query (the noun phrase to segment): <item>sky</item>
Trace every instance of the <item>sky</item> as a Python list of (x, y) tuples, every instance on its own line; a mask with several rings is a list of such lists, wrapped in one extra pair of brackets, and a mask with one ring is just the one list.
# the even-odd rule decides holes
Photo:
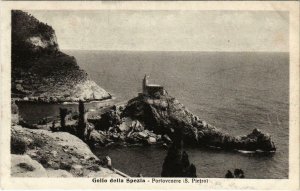
[(96, 11), (26, 11), (41, 21), (53, 27), (56, 33), (60, 49), (106, 50), (150, 51), (231, 51), (238, 52), (249, 51), (288, 52), (289, 43), (289, 21), (288, 12), (262, 11), (178, 11), (180, 10), (164, 11), (160, 10), (154, 11), (114, 10), (100, 10)]

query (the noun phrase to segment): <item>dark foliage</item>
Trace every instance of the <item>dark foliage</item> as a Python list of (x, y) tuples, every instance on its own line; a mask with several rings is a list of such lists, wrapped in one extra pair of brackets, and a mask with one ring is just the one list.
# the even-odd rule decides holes
[(33, 51), (34, 47), (33, 45), (27, 42), (28, 38), (35, 36), (46, 40), (50, 40), (52, 36), (53, 38), (54, 32), (53, 28), (46, 24), (39, 21), (31, 15), (27, 13), (20, 10), (12, 10), (11, 14), (12, 36), (12, 62), (13, 66), (17, 66), (21, 65), (29, 67), (29, 61), (36, 59), (41, 55), (38, 54), (53, 52), (58, 50), (58, 45), (54, 44), (46, 49), (41, 49), (36, 52)]
[(56, 101), (50, 98), (51, 95), (57, 99), (63, 99), (63, 93), (66, 88), (70, 88), (83, 81), (87, 80), (87, 74), (82, 70), (78, 66), (75, 58), (59, 51), (59, 48), (56, 39), (55, 33), (52, 27), (38, 20), (31, 15), (20, 10), (14, 10), (11, 12), (12, 26), (12, 44), (11, 48), (12, 82), (12, 97), (28, 97), (26, 96), (38, 97), (42, 94), (48, 101)]
[(79, 103), (79, 109), (78, 107), (79, 111), (78, 126), (77, 133), (79, 134), (77, 135), (80, 139), (84, 140), (84, 135), (86, 124), (85, 117), (84, 119), (85, 111), (84, 104), (82, 100), (80, 100)]
[(26, 143), (24, 139), (20, 137), (16, 137), (12, 136), (11, 139), (11, 153), (14, 154), (24, 154), (26, 152), (27, 148), (27, 147)]
[(68, 110), (65, 108), (61, 108), (59, 109), (60, 111), (60, 119), (61, 129), (63, 132), (66, 128), (66, 120), (65, 119), (68, 113)]

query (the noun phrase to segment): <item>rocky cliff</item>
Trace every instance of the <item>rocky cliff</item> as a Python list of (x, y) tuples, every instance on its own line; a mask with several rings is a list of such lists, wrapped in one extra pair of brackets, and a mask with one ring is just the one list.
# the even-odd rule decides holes
[(17, 177), (121, 177), (117, 172), (104, 167), (103, 160), (98, 159), (91, 151), (87, 145), (77, 137), (65, 132), (53, 132), (45, 130), (36, 130), (24, 128), (15, 124), (11, 129), (11, 148), (12, 158), (11, 175)]
[(174, 131), (181, 131), (183, 135), (183, 140), (186, 145), (211, 146), (228, 150), (269, 151), (275, 151), (276, 149), (270, 135), (263, 133), (258, 129), (254, 129), (249, 135), (234, 137), (207, 123), (192, 113), (176, 99), (168, 95), (164, 95), (159, 98), (155, 98), (145, 95), (141, 95), (129, 101), (125, 109), (122, 114), (122, 117), (134, 119), (140, 121), (146, 128), (152, 130), (155, 134), (169, 135), (171, 138)]
[(87, 100), (99, 100), (111, 98), (110, 94), (100, 87), (88, 77), (87, 73), (78, 66), (75, 58), (60, 51), (55, 32), (52, 27), (39, 21), (32, 16), (22, 11), (16, 10), (12, 10), (12, 48), (11, 52), (12, 70), (12, 98), (21, 98), (26, 101), (53, 102), (70, 101)]
[(123, 106), (114, 107), (109, 111), (103, 114), (98, 118), (89, 119), (89, 121), (95, 125), (95, 129), (102, 134), (101, 141), (95, 141), (102, 143), (118, 142), (137, 143), (163, 143), (167, 144), (171, 143), (174, 138), (174, 132), (180, 132), (185, 146), (199, 146), (212, 147), (227, 150), (255, 151), (259, 152), (263, 151), (270, 152), (276, 151), (275, 145), (270, 135), (262, 132), (257, 128), (247, 135), (239, 136), (233, 136), (207, 123), (191, 112), (182, 105), (179, 101), (167, 94), (153, 97), (141, 93), (139, 96), (129, 100), (127, 104)]

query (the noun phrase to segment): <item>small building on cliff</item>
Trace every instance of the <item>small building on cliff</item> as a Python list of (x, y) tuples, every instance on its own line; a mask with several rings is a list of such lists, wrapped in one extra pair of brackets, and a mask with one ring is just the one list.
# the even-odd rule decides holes
[(161, 95), (165, 95), (166, 93), (166, 91), (165, 91), (163, 86), (156, 84), (149, 84), (149, 76), (147, 75), (146, 74), (143, 80), (143, 85), (142, 83), (143, 87), (142, 86), (143, 90), (142, 94), (145, 95), (152, 97), (159, 97)]

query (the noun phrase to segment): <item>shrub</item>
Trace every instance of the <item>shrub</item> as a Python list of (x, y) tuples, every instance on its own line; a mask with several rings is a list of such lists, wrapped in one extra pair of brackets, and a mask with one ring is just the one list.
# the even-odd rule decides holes
[(27, 148), (26, 142), (23, 138), (19, 137), (16, 137), (12, 136), (11, 139), (11, 153), (14, 154), (24, 154), (26, 152)]

